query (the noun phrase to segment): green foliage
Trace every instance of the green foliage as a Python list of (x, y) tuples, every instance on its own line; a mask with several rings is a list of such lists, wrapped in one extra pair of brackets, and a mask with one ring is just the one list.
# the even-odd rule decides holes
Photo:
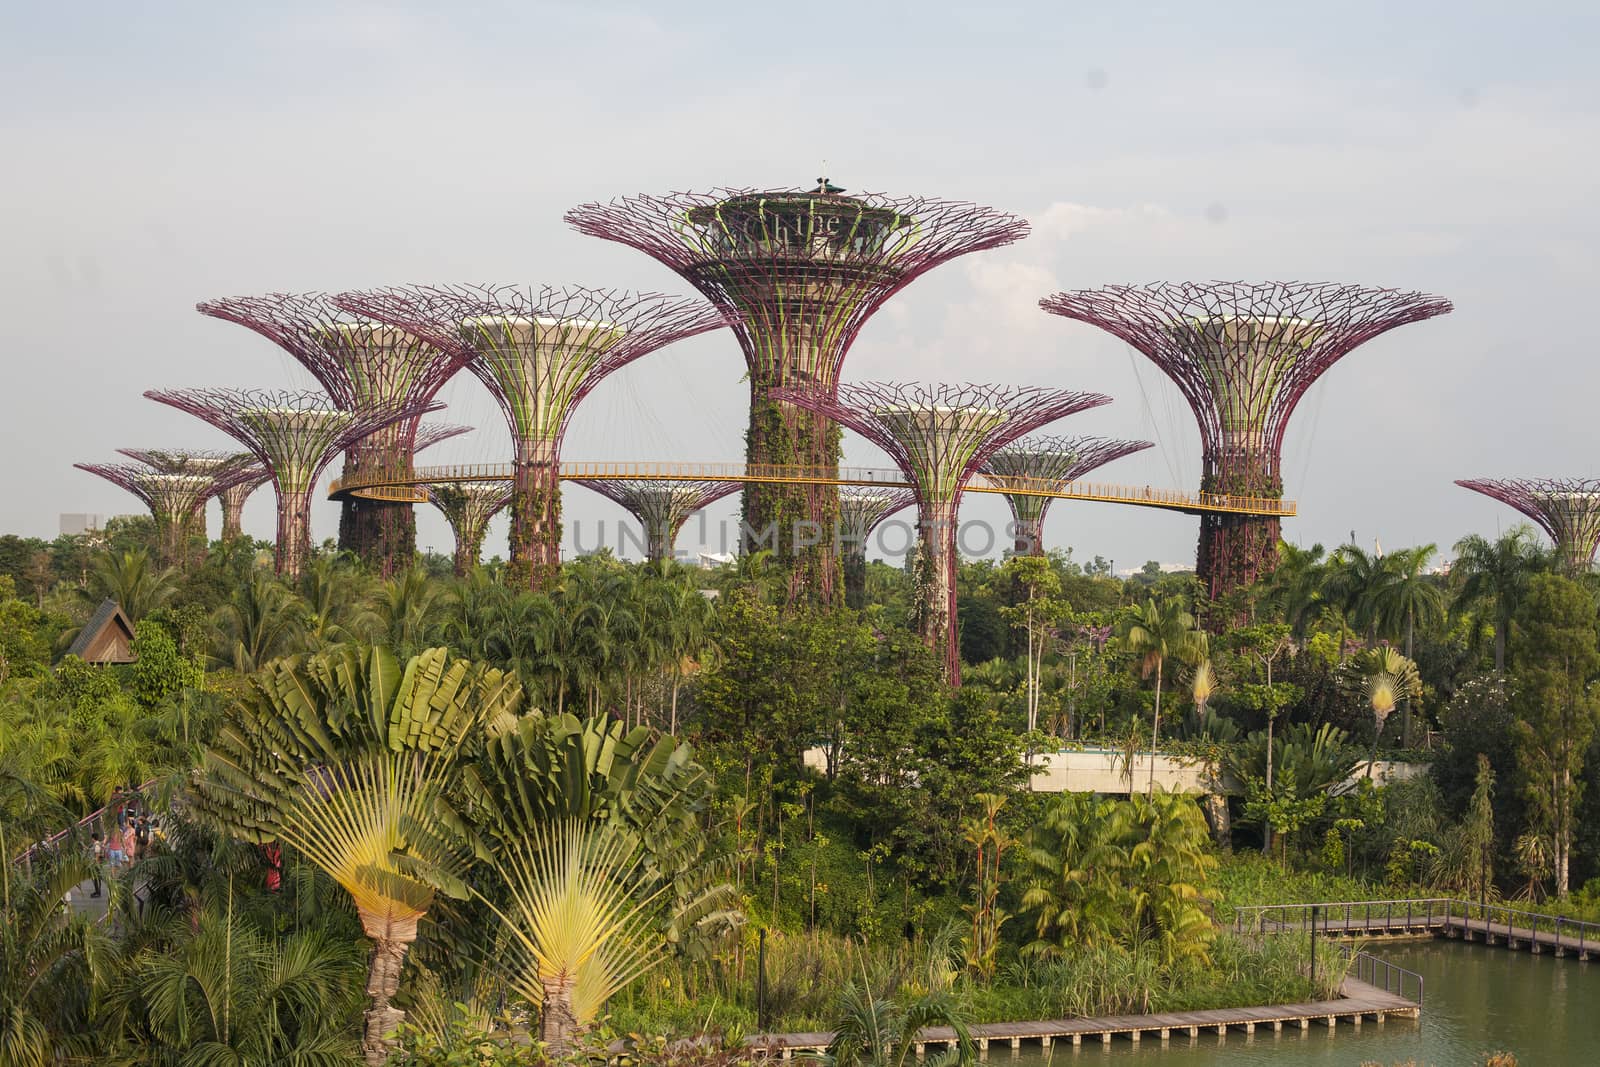
[(1034, 916), (1037, 939), (1029, 949), (1044, 956), (1059, 955), (1075, 944), (1153, 945), (1166, 963), (1179, 958), (1205, 959), (1214, 934), (1206, 908), (1206, 881), (1217, 860), (1208, 852), (1209, 838), (1204, 820), (1191, 797), (1163, 792), (1122, 800), (1096, 799), (1088, 794), (1062, 794), (1028, 834), (1023, 852), (1026, 871), (1022, 905)]
[(205, 673), (203, 666), (194, 659), (180, 653), (178, 643), (165, 626), (149, 618), (136, 623), (131, 649), (136, 661), (130, 666), (130, 692), (146, 709), (156, 709), (177, 698), (186, 690), (203, 688)]

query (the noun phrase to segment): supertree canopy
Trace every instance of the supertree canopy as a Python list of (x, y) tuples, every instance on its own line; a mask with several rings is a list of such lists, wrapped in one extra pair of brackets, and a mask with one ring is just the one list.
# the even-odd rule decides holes
[(575, 406), (608, 374), (668, 343), (726, 325), (720, 312), (702, 303), (653, 294), (636, 294), (569, 287), (458, 286), (454, 287), (412, 287), (344, 294), (335, 299), (351, 312), (394, 325), (460, 358), (489, 389), (504, 412), (514, 445), (509, 579), (515, 584), (537, 587), (551, 579), (560, 563), (559, 459), (562, 437)]
[[(746, 444), (748, 464), (836, 469), (841, 452), (837, 428), (776, 395), (783, 389), (834, 391), (848, 350), (866, 321), (890, 296), (924, 272), (961, 255), (1003, 246), (1026, 236), (1029, 225), (1018, 217), (965, 203), (872, 194), (849, 196), (823, 178), (812, 190), (721, 189), (710, 192), (631, 197), (573, 208), (566, 218), (578, 231), (637, 248), (678, 273), (727, 315), (743, 349), (749, 372), (751, 404)], [(742, 496), (746, 552), (773, 530), (779, 556), (790, 569), (791, 595), (826, 601), (833, 599), (837, 562), (827, 538), (802, 548), (803, 538), (789, 536), (803, 520), (830, 531), (838, 518), (838, 489), (829, 483), (752, 483)]]
[(840, 489), (837, 534), (846, 605), (858, 611), (865, 606), (867, 542), (874, 529), (892, 514), (915, 503), (915, 494), (910, 488), (883, 488), (872, 486), (845, 486)]
[(1516, 509), (1534, 521), (1548, 533), (1554, 542), (1557, 558), (1567, 575), (1576, 575), (1590, 570), (1600, 540), (1600, 479), (1529, 478), (1525, 479), (1477, 479), (1457, 480), (1455, 484), (1491, 497)]
[(459, 576), (465, 577), (480, 561), (483, 541), (489, 521), (511, 502), (512, 484), (510, 480), (485, 482), (440, 482), (424, 483), (421, 487), (431, 503), (441, 511), (450, 525), (455, 536), (454, 571)]
[(666, 481), (623, 479), (576, 479), (577, 483), (597, 492), (623, 507), (640, 522), (644, 532), (646, 557), (652, 562), (672, 559), (676, 537), (688, 519), (701, 509), (744, 488), (743, 482), (704, 480)]
[[(247, 484), (257, 485), (264, 476), (251, 452), (227, 452), (211, 450), (120, 448), (119, 453), (162, 474), (181, 475), (199, 475), (210, 479), (211, 484), (207, 499), (213, 496), (223, 497), (237, 486)], [(206, 539), (205, 504), (203, 500), (193, 517), (190, 535)], [(226, 503), (223, 516), (226, 521)]]
[(335, 407), (328, 396), (318, 392), (212, 389), (148, 390), (144, 396), (191, 413), (240, 441), (270, 472), (278, 497), (276, 565), (279, 574), (297, 576), (310, 547), (310, 508), (315, 479), (339, 452), (394, 421), (415, 419), (441, 405), (425, 403), (364, 413)]
[(853, 430), (883, 449), (911, 482), (919, 512), (920, 539), (916, 585), (917, 628), (931, 648), (944, 655), (947, 675), (959, 682), (959, 656), (955, 598), (957, 516), (963, 489), (996, 449), (1056, 419), (1110, 402), (1110, 398), (1098, 393), (987, 385), (927, 385), (886, 382), (841, 384), (833, 391), (781, 390), (782, 399), (828, 417)]
[(164, 567), (184, 564), (187, 558), (186, 545), (194, 532), (195, 520), (213, 491), (213, 479), (208, 475), (196, 473), (164, 473), (151, 467), (128, 464), (77, 463), (75, 467), (108, 480), (138, 497), (149, 509), (154, 520), (158, 537), (158, 564)]
[[(396, 328), (353, 315), (334, 304), (329, 295), (316, 292), (229, 298), (204, 302), (196, 306), (204, 314), (246, 326), (279, 345), (314, 376), (338, 408), (364, 415), (428, 403), (462, 365), (458, 356)], [(415, 553), (415, 517), (410, 503), (350, 495), (343, 501), (340, 528), (340, 548), (351, 550), (385, 574), (410, 563)], [(348, 445), (344, 475), (410, 472), (415, 449), (416, 417), (408, 417), (387, 424)]]
[(1045, 517), (1055, 497), (1046, 494), (1063, 490), (1067, 485), (1103, 465), (1130, 454), (1152, 447), (1152, 442), (1085, 436), (1036, 436), (1015, 441), (995, 451), (980, 469), (990, 483), (1000, 488), (1011, 487), (1020, 491), (1005, 494), (1014, 522), (1014, 554), (1043, 556), (1044, 552), (1042, 533)]
[[(1289, 418), (1304, 393), (1331, 365), (1357, 346), (1393, 328), (1450, 312), (1450, 301), (1426, 294), (1339, 284), (1210, 282), (1107, 286), (1101, 289), (1060, 293), (1040, 301), (1046, 311), (1101, 327), (1140, 351), (1173, 380), (1193, 410), (1200, 429), (1203, 455), (1202, 492), (1228, 497), (1281, 499), (1281, 449)], [(1196, 568), (1214, 598), (1251, 582), (1276, 566), (1280, 522), (1276, 516), (1203, 512)]]

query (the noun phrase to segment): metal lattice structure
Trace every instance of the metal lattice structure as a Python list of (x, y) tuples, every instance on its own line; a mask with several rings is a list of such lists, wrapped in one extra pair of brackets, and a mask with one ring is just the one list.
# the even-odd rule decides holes
[(1087, 436), (1038, 436), (1018, 440), (995, 451), (981, 469), (990, 484), (1032, 491), (1007, 493), (1005, 497), (1013, 516), (1014, 554), (1043, 556), (1044, 552), (1042, 533), (1045, 518), (1054, 497), (1034, 495), (1041, 488), (1062, 488), (1107, 463), (1154, 446), (1152, 442)]
[[(202, 302), (196, 306), (201, 313), (247, 327), (275, 343), (307, 369), (329, 395), (335, 407), (363, 415), (429, 403), (461, 367), (461, 358), (403, 330), (351, 314), (335, 304), (328, 293), (310, 292), (237, 297)], [(342, 504), (339, 543), (385, 573), (409, 564), (415, 553), (415, 517), (410, 504), (353, 497)], [(345, 473), (409, 470), (416, 447), (417, 417), (408, 417), (386, 424), (346, 447)]]
[(721, 313), (700, 302), (649, 293), (638, 294), (573, 287), (458, 286), (454, 287), (410, 287), (342, 294), (336, 300), (353, 313), (394, 325), (460, 358), (494, 395), (505, 416), (515, 450), (511, 509), (510, 582), (536, 588), (550, 581), (559, 565), (561, 532), (558, 476), (561, 442), (571, 416), (580, 401), (607, 375), (667, 344), (726, 325)]
[(249, 469), (249, 473), (241, 476), (237, 482), (225, 488), (218, 494), (222, 510), (221, 540), (225, 542), (235, 541), (242, 537), (242, 511), (249, 497), (262, 485), (271, 480), (271, 471), (266, 467), (258, 465)]
[[(1423, 293), (1337, 284), (1285, 282), (1219, 282), (1108, 286), (1101, 289), (1059, 293), (1040, 301), (1046, 311), (1101, 327), (1141, 352), (1175, 383), (1193, 411), (1200, 429), (1203, 454), (1202, 491), (1226, 495), (1282, 496), (1281, 451), (1289, 419), (1306, 390), (1332, 365), (1357, 346), (1391, 329), (1450, 312), (1450, 301)], [(1280, 530), (1277, 518), (1202, 517), (1196, 568), (1214, 598), (1253, 581), (1275, 567)]]
[[(629, 197), (575, 207), (565, 218), (581, 232), (636, 248), (679, 274), (726, 314), (743, 350), (749, 371), (751, 397), (746, 459), (750, 465), (838, 466), (841, 440), (835, 427), (777, 396), (784, 389), (834, 391), (845, 357), (862, 327), (890, 296), (930, 269), (959, 256), (1007, 245), (1028, 235), (1028, 223), (1016, 216), (962, 202), (875, 194), (849, 196), (822, 177), (814, 190), (719, 189), (708, 192)], [(776, 554), (790, 567), (791, 595), (832, 600), (837, 562), (828, 541), (801, 548), (788, 532), (804, 520), (825, 531), (835, 528), (839, 505), (837, 490), (822, 484), (808, 485), (753, 485), (743, 497), (746, 551), (751, 550), (752, 531), (782, 530)]]
[[(201, 475), (211, 480), (211, 487), (207, 497), (222, 497), (237, 486), (247, 483), (259, 485), (266, 475), (258, 468), (255, 456), (248, 452), (229, 452), (212, 450), (153, 448), (120, 448), (119, 453), (160, 473), (176, 475)], [(203, 501), (193, 517), (190, 535), (206, 539), (205, 505)], [(224, 540), (228, 539), (226, 526), (227, 508), (224, 501)]]
[(783, 390), (783, 399), (825, 416), (862, 435), (887, 453), (911, 483), (919, 511), (920, 532), (916, 610), (918, 630), (931, 648), (944, 656), (947, 674), (953, 682), (959, 681), (959, 654), (955, 594), (957, 516), (964, 487), (996, 450), (1054, 420), (1110, 402), (1111, 397), (1089, 392), (989, 385), (928, 385), (889, 382), (845, 383), (832, 392)]
[(1578, 575), (1591, 569), (1600, 540), (1600, 479), (1526, 478), (1522, 479), (1458, 479), (1455, 484), (1488, 496), (1514, 508), (1538, 524), (1553, 540), (1558, 561), (1568, 575)]
[(870, 486), (845, 486), (839, 490), (839, 516), (835, 539), (839, 546), (846, 606), (858, 610), (865, 606), (866, 554), (868, 540), (875, 528), (894, 513), (915, 503), (915, 494), (911, 489), (881, 488)]
[(695, 481), (665, 482), (641, 480), (608, 480), (577, 479), (576, 483), (602, 495), (623, 507), (639, 521), (643, 530), (645, 555), (651, 562), (672, 559), (676, 538), (688, 519), (703, 508), (744, 488), (744, 483), (736, 481)]
[(159, 565), (165, 567), (181, 565), (187, 561), (186, 544), (195, 531), (195, 519), (212, 493), (213, 483), (211, 476), (199, 473), (166, 473), (151, 467), (128, 464), (76, 463), (75, 467), (110, 481), (137, 497), (150, 511), (157, 530)]
[(317, 477), (339, 452), (387, 425), (400, 420), (413, 420), (442, 406), (430, 403), (366, 413), (334, 407), (327, 395), (313, 391), (199, 389), (149, 390), (143, 395), (192, 414), (225, 432), (251, 451), (270, 472), (278, 498), (276, 567), (279, 574), (297, 576), (310, 549), (310, 499)]
[(512, 484), (510, 480), (494, 482), (444, 482), (426, 483), (420, 487), (429, 501), (445, 516), (455, 536), (454, 569), (457, 576), (465, 576), (480, 563), (483, 542), (489, 521), (512, 501)]

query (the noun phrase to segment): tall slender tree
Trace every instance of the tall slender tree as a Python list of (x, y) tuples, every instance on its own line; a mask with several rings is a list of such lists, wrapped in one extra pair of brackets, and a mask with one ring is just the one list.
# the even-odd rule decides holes
[(1152, 736), (1152, 751), (1147, 792), (1154, 793), (1155, 752), (1159, 744), (1163, 676), (1169, 658), (1190, 664), (1197, 663), (1206, 656), (1208, 648), (1206, 633), (1197, 627), (1195, 618), (1174, 598), (1159, 603), (1152, 597), (1125, 621), (1121, 636), (1125, 646), (1138, 660), (1143, 677), (1155, 676), (1154, 722)]
[(1476, 534), (1460, 539), (1454, 546), (1457, 558), (1452, 569), (1452, 579), (1460, 582), (1454, 605), (1454, 611), (1482, 609), (1487, 613), (1494, 630), (1494, 662), (1497, 673), (1505, 670), (1508, 641), (1515, 613), (1534, 576), (1549, 567), (1549, 554), (1541, 548), (1532, 527), (1522, 523), (1491, 542)]

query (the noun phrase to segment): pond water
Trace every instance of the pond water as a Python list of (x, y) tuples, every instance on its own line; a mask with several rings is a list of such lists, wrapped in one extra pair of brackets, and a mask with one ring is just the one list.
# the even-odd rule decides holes
[(1390, 1019), (1381, 1027), (1369, 1021), (1358, 1031), (1343, 1023), (1333, 1031), (1321, 1026), (1242, 1034), (1173, 1037), (1164, 1050), (1158, 1040), (1133, 1044), (1122, 1038), (1105, 1047), (1096, 1039), (1077, 1048), (1062, 1043), (1043, 1053), (1025, 1048), (1015, 1057), (1002, 1045), (991, 1046), (991, 1067), (1037, 1067), (1106, 1061), (1129, 1067), (1136, 1059), (1142, 1067), (1254, 1067), (1261, 1064), (1276, 1067), (1353, 1067), (1369, 1061), (1389, 1066), (1414, 1060), (1422, 1067), (1473, 1067), (1487, 1051), (1514, 1051), (1521, 1067), (1575, 1067), (1600, 1064), (1600, 964), (1443, 940), (1424, 942), (1379, 944), (1371, 953), (1423, 975), (1426, 989), (1420, 1021)]

